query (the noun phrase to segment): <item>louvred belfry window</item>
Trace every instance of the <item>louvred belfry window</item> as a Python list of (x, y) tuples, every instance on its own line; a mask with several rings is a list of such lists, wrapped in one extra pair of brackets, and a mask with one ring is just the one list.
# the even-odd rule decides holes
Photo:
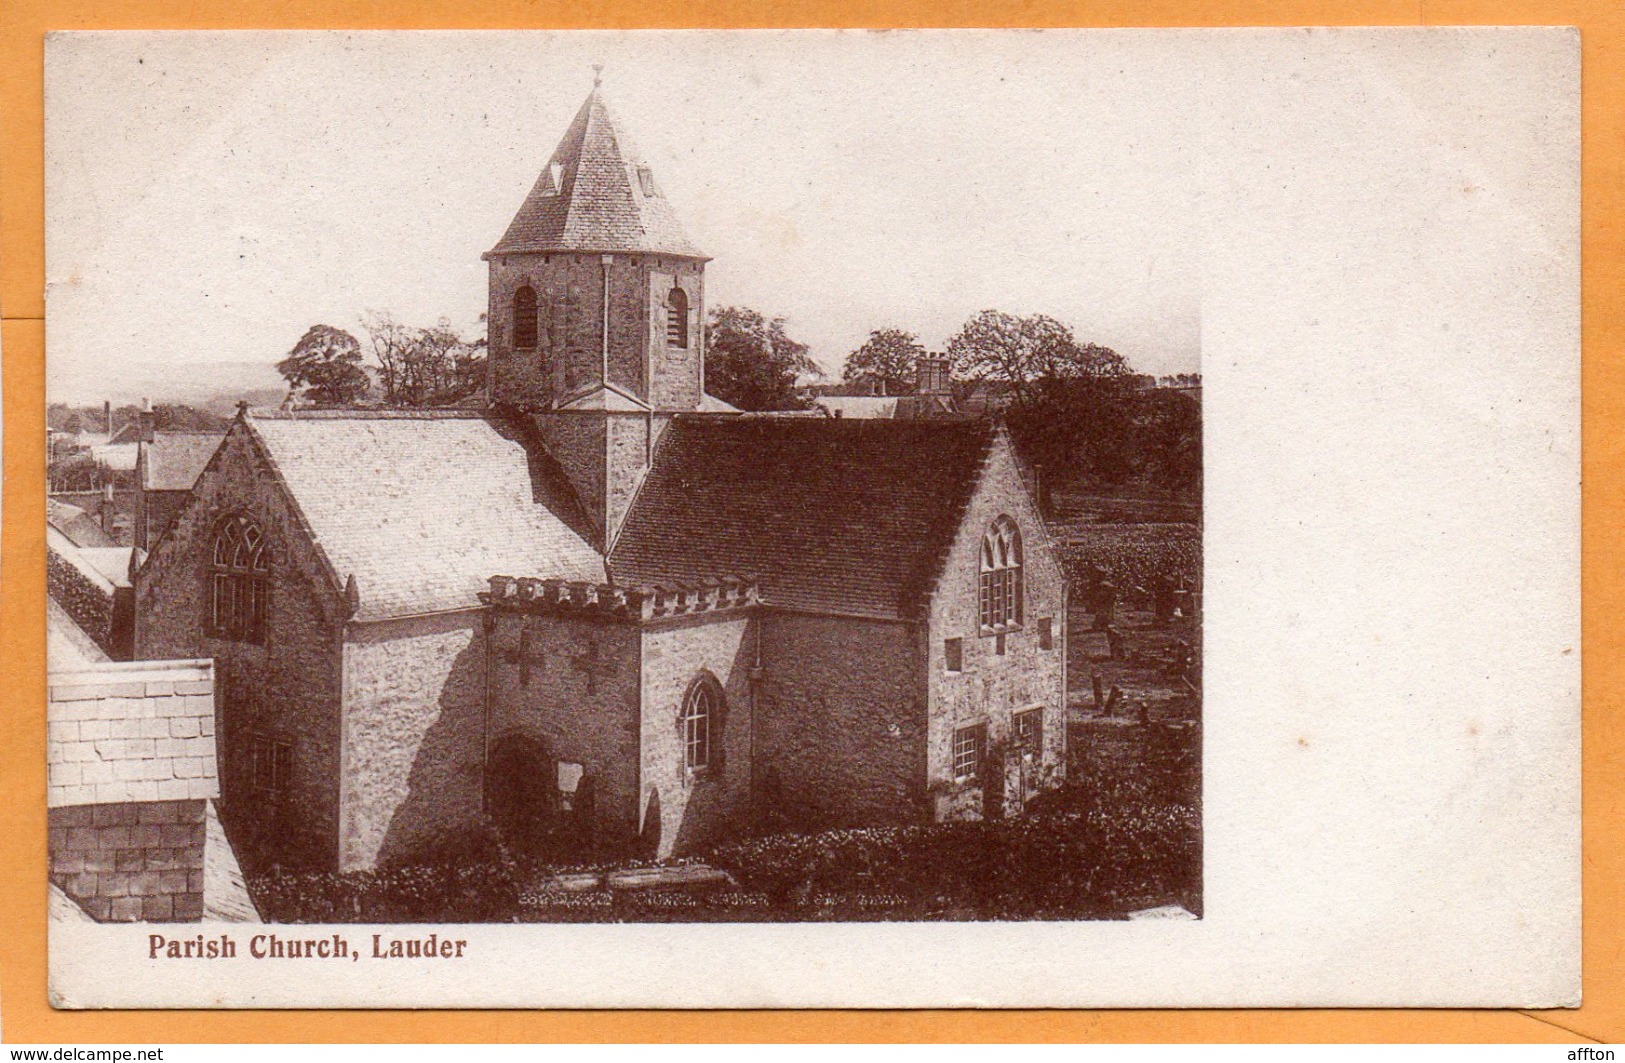
[(999, 633), (1021, 626), (1023, 609), (1022, 566), (1022, 546), (1019, 528), (1009, 516), (1000, 516), (988, 529), (982, 540), (978, 584), (980, 626), (984, 633)]
[(514, 293), (512, 307), (512, 324), (513, 346), (518, 349), (533, 349), (537, 343), (538, 334), (537, 297), (534, 289), (527, 285), (519, 287)]
[(216, 530), (213, 546), (211, 584), (210, 634), (215, 637), (244, 642), (261, 643), (265, 640), (269, 582), (269, 552), (259, 525), (241, 515), (224, 519)]
[(688, 325), (689, 303), (685, 292), (679, 287), (674, 286), (668, 297), (666, 306), (667, 318), (667, 346), (673, 348), (687, 348), (689, 344), (689, 330)]

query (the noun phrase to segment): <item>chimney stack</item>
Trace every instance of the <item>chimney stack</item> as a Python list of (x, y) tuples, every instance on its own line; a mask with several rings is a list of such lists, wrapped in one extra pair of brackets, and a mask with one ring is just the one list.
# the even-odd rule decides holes
[(154, 441), (155, 419), (154, 412), (148, 399), (143, 398), (140, 410), (138, 414), (138, 442), (150, 444)]
[(918, 358), (916, 370), (916, 393), (920, 395), (947, 396), (951, 395), (950, 364), (946, 357), (939, 355), (927, 355)]
[(111, 404), (110, 400), (104, 400), (104, 430), (110, 440), (113, 432), (111, 409)]

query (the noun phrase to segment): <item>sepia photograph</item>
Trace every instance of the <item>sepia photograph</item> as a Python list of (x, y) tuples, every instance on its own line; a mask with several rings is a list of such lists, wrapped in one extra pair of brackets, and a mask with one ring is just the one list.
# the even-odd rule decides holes
[[(1337, 402), (1380, 403), (1418, 363), (1282, 356), (1253, 298), (1284, 282), (1270, 255), (1373, 232), (1376, 199), (1347, 208), (1335, 238), (1299, 224), (1284, 239), (1244, 205), (1252, 174), (1307, 183), (1248, 92), (1289, 99), (1306, 77), (1335, 121), (1389, 122), (1348, 80), (1355, 70), (1496, 144), (1520, 132), (1508, 169), (1568, 143), (1540, 93), (1567, 100), (1562, 39), (1541, 39), (1509, 83), (1490, 37), (1325, 33), (1303, 50), (1284, 33), (781, 32), (56, 33), (47, 42), (48, 861), (56, 1006), (937, 1004), (1176, 1000), (1184, 990), (1139, 974), (1130, 993), (1077, 979), (999, 974), (1018, 964), (1108, 964), (1135, 939), (1203, 966), (1201, 1000), (1283, 992), (1270, 976), (1227, 981), (1225, 955), (1307, 947), (1315, 929), (1273, 907), (1286, 895), (1368, 926), (1366, 903), (1317, 900), (1364, 880), (1307, 872), (1250, 839), (1310, 855), (1352, 828), (1309, 810), (1393, 798), (1341, 746), (1340, 720), (1401, 718), (1360, 699), (1426, 679), (1407, 669), (1349, 682), (1343, 650), (1379, 653), (1352, 621), (1336, 650), (1323, 630), (1354, 598), (1302, 580), (1309, 536), (1351, 500)], [(630, 980), (584, 957), (608, 948), (626, 965), (696, 946), (739, 975), (691, 991)], [(847, 949), (947, 967), (901, 998), (838, 975)], [(1458, 183), (1429, 122), (1398, 122), (1391, 148)], [(1530, 300), (1569, 298), (1571, 250), (1555, 228), (1549, 270), (1518, 279)], [(818, 943), (831, 966), (778, 989), (761, 965)], [(1457, 89), (1499, 78), (1507, 114), (1457, 116)], [(1567, 689), (1556, 685), (1548, 730), (1518, 748), (1563, 748)], [(504, 964), (547, 965), (562, 947), (579, 961), (531, 983), (503, 979)], [(1204, 441), (1204, 371), (1228, 381)], [(1522, 255), (1488, 238), (1464, 237), (1460, 255)], [(1334, 329), (1357, 281), (1313, 311)], [(1095, 924), (1136, 936), (1098, 950), (1083, 943)], [(1406, 230), (1401, 258), (1442, 238), (1427, 225)], [(1204, 716), (1204, 673), (1225, 692), (1224, 716)], [(1567, 217), (1561, 186), (1527, 217)], [(1283, 935), (1254, 938), (1236, 900)], [(1388, 166), (1349, 152), (1347, 179)], [(1422, 270), (1436, 293), (1468, 282)], [(1211, 538), (1229, 582), (1206, 574)], [(1518, 177), (1478, 173), (1494, 195)], [(1452, 704), (1414, 718), (1456, 724)], [(1230, 921), (1213, 927), (1216, 880)]]
[[(466, 247), (466, 263), (411, 258), (371, 242), (325, 249), (339, 273), (371, 272), (356, 301), (217, 288), (179, 293), (162, 273), (100, 276), (122, 313), (75, 322), (50, 359), (51, 879), (75, 909), (97, 920), (195, 921), (219, 906), (273, 922), (1195, 918), (1200, 912), (1201, 383), (1191, 271), (1087, 220), (978, 248), (991, 222), (945, 211), (1039, 212), (1077, 193), (1029, 193), (901, 153), (933, 133), (953, 155), (952, 129), (862, 129), (856, 153), (755, 193), (736, 144), (715, 159), (672, 110), (777, 125), (755, 133), (770, 145), (791, 139), (801, 100), (758, 101), (752, 117), (721, 92), (675, 102), (644, 72), (562, 61), (531, 90), (508, 94), (504, 149), (462, 162), (495, 169), (477, 212), (456, 204), (467, 183), (430, 160), (414, 182), (446, 247)], [(729, 254), (724, 209), (757, 216), (795, 189), (859, 208), (783, 248), (745, 246), (719, 281), (711, 265)], [(132, 303), (155, 319), (198, 297), (234, 301), (232, 341), (123, 335)], [(298, 214), (383, 210), (392, 180), (363, 166)], [(164, 235), (243, 279), (272, 267), (246, 238), (197, 247), (191, 226)], [(266, 49), (284, 64), (348, 58), (357, 46), (339, 37)], [(479, 271), (485, 287), (435, 304), (417, 276)], [(796, 259), (791, 289), (740, 278), (761, 255)], [(887, 234), (865, 232), (861, 210), (913, 200), (922, 212), (886, 215)], [(1077, 163), (1061, 156), (1024, 180), (1048, 185)], [(503, 179), (513, 189), (506, 227), (488, 225)], [(1075, 283), (1025, 283), (1037, 257)], [(382, 228), (429, 220), (407, 199)], [(110, 368), (100, 353), (118, 348), (152, 360)], [(631, 122), (613, 101), (617, 75), (636, 100)], [(690, 186), (706, 206), (699, 229), (683, 207)], [(1056, 129), (1027, 151), (1053, 154), (1067, 135)], [(540, 86), (575, 82), (571, 98), (542, 98)], [(687, 164), (669, 191), (662, 159)], [(877, 255), (887, 235), (914, 247)]]

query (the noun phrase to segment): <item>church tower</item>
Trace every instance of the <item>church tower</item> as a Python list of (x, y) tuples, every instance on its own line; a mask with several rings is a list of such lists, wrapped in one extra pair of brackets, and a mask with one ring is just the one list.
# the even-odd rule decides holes
[(489, 392), (492, 403), (529, 414), (549, 452), (572, 481), (594, 525), (600, 549), (607, 550), (647, 464), (655, 439), (671, 414), (704, 409), (704, 256), (689, 240), (649, 168), (612, 117), (595, 76), (593, 88), (504, 235), (484, 257), (489, 267)]

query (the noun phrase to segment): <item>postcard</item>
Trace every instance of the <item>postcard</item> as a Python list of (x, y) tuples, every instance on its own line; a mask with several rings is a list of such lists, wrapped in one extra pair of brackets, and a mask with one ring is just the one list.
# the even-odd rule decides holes
[(1579, 44), (1571, 29), (1383, 30), (60, 33), (46, 46), (50, 993), (58, 1007), (1573, 1006), (1579, 1002)]

